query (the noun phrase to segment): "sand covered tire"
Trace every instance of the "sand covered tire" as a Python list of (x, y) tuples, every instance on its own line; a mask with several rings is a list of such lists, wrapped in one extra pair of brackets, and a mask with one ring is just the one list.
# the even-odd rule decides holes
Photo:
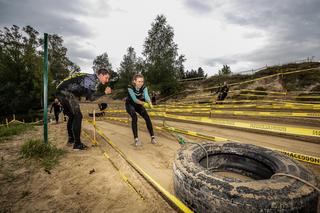
[[(173, 169), (174, 175), (174, 189), (177, 196), (179, 198), (196, 212), (243, 212), (247, 213), (254, 212), (309, 212), (317, 213), (318, 192), (313, 188), (295, 179), (284, 176), (272, 176), (277, 173), (284, 173), (296, 176), (313, 184), (317, 185), (315, 176), (308, 170), (295, 161), (284, 155), (265, 148), (252, 145), (235, 143), (216, 144), (212, 143), (201, 143), (202, 147), (195, 144), (184, 146), (179, 150), (174, 161)], [(240, 174), (249, 178), (246, 180), (225, 175), (218, 174), (222, 171)], [(207, 161), (205, 149), (208, 154), (208, 166), (209, 170), (207, 170)]]

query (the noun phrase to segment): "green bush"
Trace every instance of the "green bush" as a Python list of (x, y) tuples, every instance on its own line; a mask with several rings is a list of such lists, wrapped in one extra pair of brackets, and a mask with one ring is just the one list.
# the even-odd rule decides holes
[(24, 143), (21, 148), (20, 154), (21, 154), (23, 158), (32, 158), (40, 161), (43, 167), (48, 170), (52, 169), (56, 165), (59, 163), (59, 160), (61, 156), (66, 152), (62, 150), (57, 148), (53, 145), (44, 143), (44, 142), (38, 139), (39, 140), (29, 140)]

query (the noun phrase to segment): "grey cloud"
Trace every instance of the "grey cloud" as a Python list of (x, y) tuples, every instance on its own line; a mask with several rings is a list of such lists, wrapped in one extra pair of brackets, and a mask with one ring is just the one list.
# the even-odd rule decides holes
[[(94, 58), (97, 56), (95, 52), (94, 53), (94, 48), (91, 47), (94, 46), (90, 44), (90, 41), (83, 39), (72, 39), (74, 40), (69, 40), (65, 42), (65, 45), (68, 49), (68, 55), (71, 61), (72, 61), (78, 65), (86, 67), (93, 62)], [(81, 70), (87, 72), (93, 70), (89, 69), (91, 70)]]
[(191, 9), (191, 10), (196, 12), (199, 13), (208, 13), (212, 11), (212, 8), (210, 4), (205, 0), (184, 0), (184, 3), (186, 7)]
[(79, 21), (76, 17), (84, 17), (88, 16), (93, 17), (105, 16), (109, 14), (111, 10), (110, 6), (108, 5), (108, 1), (98, 0), (93, 4), (89, 4), (84, 0), (75, 0), (71, 1), (59, 0), (52, 1), (46, 0), (26, 0), (22, 1), (18, 0), (0, 0), (0, 26), (4, 27), (5, 26), (9, 27), (14, 24), (22, 27), (27, 25), (31, 26), (41, 33), (46, 32), (52, 34), (57, 34), (69, 41), (64, 44), (67, 47), (69, 56), (72, 61), (80, 65), (84, 64), (89, 61), (93, 61), (95, 56), (93, 51), (88, 48), (82, 48), (88, 45), (82, 45), (81, 41), (85, 42), (86, 41), (94, 36), (91, 29), (84, 23)]
[(96, 56), (94, 52), (91, 48), (83, 48), (81, 41), (76, 41), (78, 42), (71, 41), (73, 42), (66, 42), (66, 47), (67, 45), (68, 50), (72, 55), (72, 57), (76, 59), (76, 58), (89, 59), (93, 61), (94, 57)]
[[(212, 8), (212, 14), (216, 14), (215, 18), (219, 17), (220, 21), (235, 25), (253, 28), (263, 32), (261, 35), (265, 35), (267, 37), (265, 46), (248, 54), (234, 56), (235, 60), (250, 62), (259, 66), (267, 64), (274, 64), (279, 62), (292, 61), (312, 56), (320, 60), (320, 53), (319, 49), (320, 41), (320, 29), (319, 25), (320, 21), (320, 0), (283, 0), (279, 1), (259, 0), (243, 0), (239, 1), (235, 0), (216, 0), (210, 2), (210, 8)], [(259, 34), (249, 34), (243, 36), (248, 39), (258, 37)], [(196, 11), (192, 6), (187, 7)], [(183, 2), (187, 5), (186, 1)]]
[(203, 63), (208, 66), (212, 67), (223, 64), (228, 64), (228, 65), (237, 63), (237, 61), (231, 57), (222, 57), (218, 58), (208, 58), (203, 60)]
[(235, 4), (235, 8), (238, 8), (239, 13), (233, 13), (233, 16), (226, 16), (227, 20), (232, 23), (252, 26), (265, 31), (269, 37), (269, 42), (262, 49), (240, 56), (241, 59), (257, 63), (264, 64), (283, 63), (305, 58), (311, 56), (320, 57), (320, 53), (319, 49), (320, 45), (320, 30), (319, 26), (320, 20), (320, 1), (316, 0), (301, 1), (297, 0), (292, 0), (276, 1), (272, 2), (268, 1), (262, 1), (246, 0)]
[(243, 36), (243, 37), (248, 39), (253, 38), (258, 38), (263, 36), (262, 33), (256, 32), (252, 32), (248, 33), (245, 33)]
[(247, 4), (241, 4), (241, 11), (245, 11), (245, 8), (249, 9), (250, 5), (256, 10), (256, 16), (249, 16), (240, 13), (239, 16), (246, 17), (245, 21), (238, 19), (238, 22), (234, 21), (237, 19), (229, 19), (229, 21), (249, 25), (266, 30), (270, 37), (270, 42), (266, 44), (263, 48), (242, 56), (242, 58), (256, 63), (265, 64), (284, 63), (312, 56), (320, 57), (319, 46), (320, 48), (320, 30), (319, 26), (320, 20), (320, 1), (315, 0), (303, 1), (294, 1), (290, 0), (273, 2), (271, 6), (269, 1), (265, 1), (262, 5), (257, 5), (257, 1), (251, 1), (247, 0)]
[(93, 35), (87, 25), (77, 20), (76, 16), (81, 16), (94, 15), (92, 16), (106, 15), (110, 11), (110, 7), (104, 1), (100, 0), (93, 6), (86, 5), (85, 0), (77, 0), (71, 1), (57, 0), (53, 1), (45, 0), (41, 1), (33, 0), (27, 0), (23, 1), (15, 0), (0, 0), (0, 26), (10, 26), (14, 24), (22, 27), (23, 26), (29, 25), (41, 32), (55, 33), (64, 36), (69, 36), (69, 35), (81, 37), (89, 37)]

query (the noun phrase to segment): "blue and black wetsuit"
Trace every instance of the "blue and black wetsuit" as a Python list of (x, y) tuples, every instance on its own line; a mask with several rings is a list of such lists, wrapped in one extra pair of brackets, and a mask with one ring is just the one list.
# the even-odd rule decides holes
[(81, 130), (82, 114), (80, 110), (79, 101), (80, 97), (86, 97), (88, 100), (93, 101), (97, 99), (105, 94), (104, 92), (98, 92), (97, 89), (99, 82), (97, 75), (91, 74), (80, 73), (71, 76), (63, 80), (57, 87), (57, 96), (61, 103), (63, 107), (64, 114), (69, 117), (67, 125), (69, 139), (68, 140), (69, 143), (74, 143), (74, 147), (77, 147), (81, 142), (80, 138)]
[(136, 112), (143, 117), (146, 122), (146, 125), (148, 129), (149, 133), (151, 137), (154, 136), (153, 127), (149, 116), (146, 110), (141, 104), (137, 104), (136, 101), (138, 100), (143, 101), (150, 102), (150, 98), (149, 96), (147, 87), (143, 86), (139, 89), (136, 89), (133, 85), (129, 85), (128, 88), (128, 96), (127, 96), (125, 105), (127, 113), (131, 116), (132, 120), (132, 129), (135, 140), (137, 137), (138, 139), (137, 119), (138, 120)]

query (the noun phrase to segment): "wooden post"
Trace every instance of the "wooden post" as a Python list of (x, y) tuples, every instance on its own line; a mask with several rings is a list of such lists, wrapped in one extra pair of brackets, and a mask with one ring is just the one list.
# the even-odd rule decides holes
[(95, 145), (96, 143), (96, 125), (95, 114), (95, 110), (93, 110), (93, 122), (94, 132), (93, 139)]

